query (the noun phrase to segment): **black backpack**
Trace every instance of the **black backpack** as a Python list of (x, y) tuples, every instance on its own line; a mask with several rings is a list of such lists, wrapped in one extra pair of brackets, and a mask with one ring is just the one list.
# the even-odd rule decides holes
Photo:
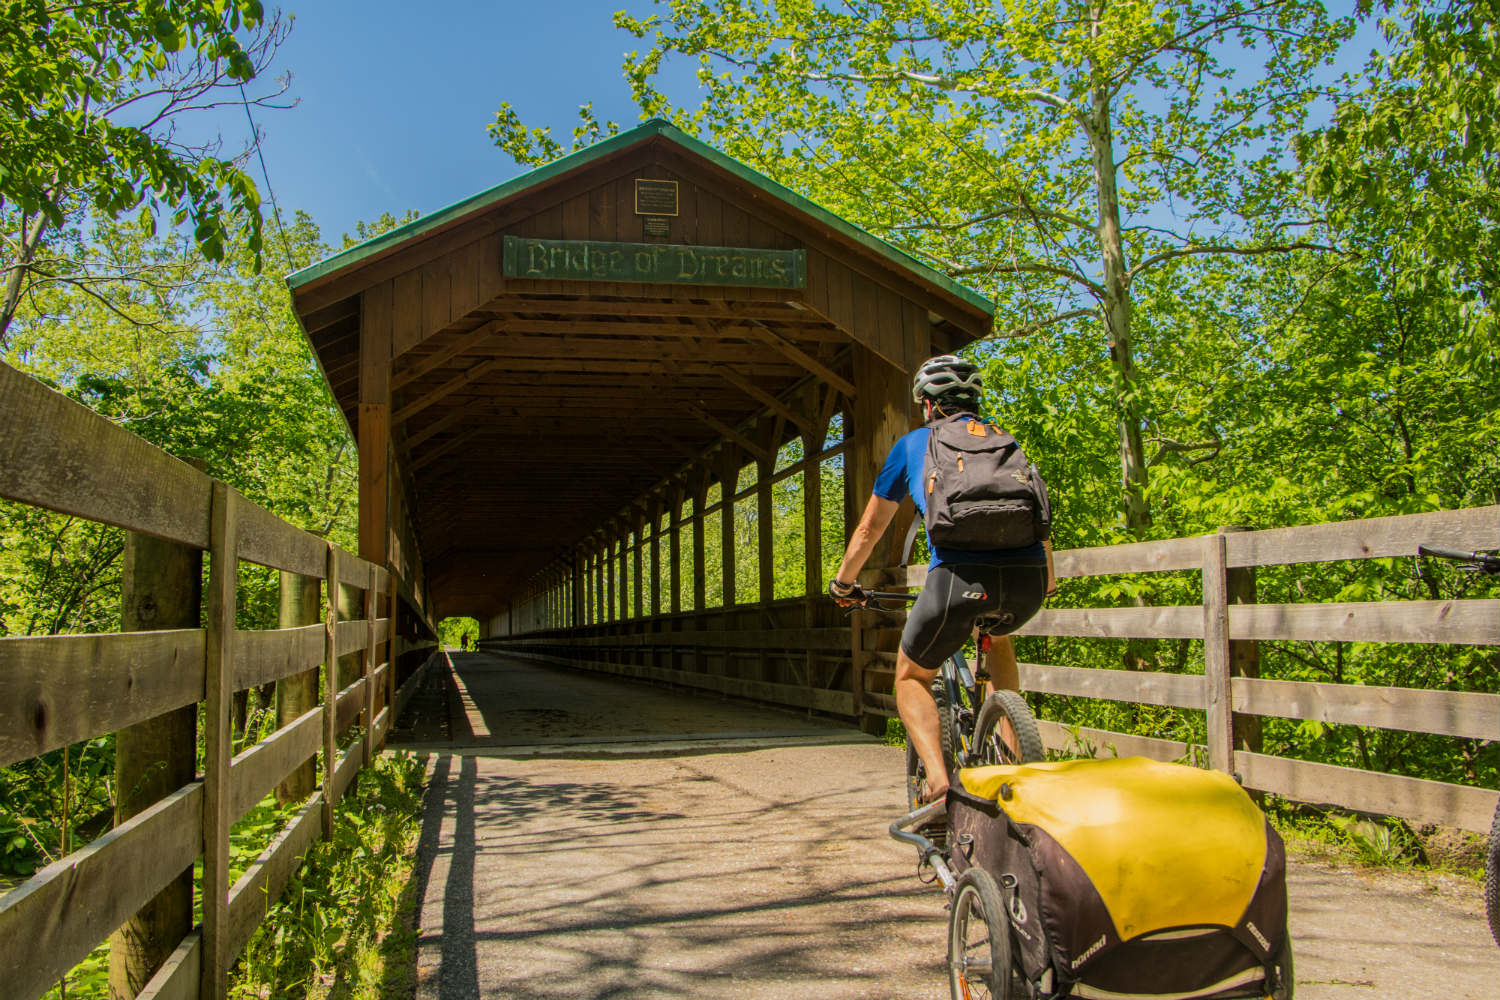
[(962, 414), (941, 419), (931, 426), (924, 469), (925, 524), (930, 546), (963, 550), (992, 550), (1025, 547), (1050, 537), (1051, 515), (1046, 484), (1011, 434), (972, 415)]

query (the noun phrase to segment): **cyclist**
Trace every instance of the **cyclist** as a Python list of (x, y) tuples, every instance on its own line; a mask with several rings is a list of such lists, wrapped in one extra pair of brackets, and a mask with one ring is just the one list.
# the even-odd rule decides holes
[[(941, 750), (938, 711), (930, 687), (942, 663), (965, 644), (981, 615), (1001, 620), (989, 648), (988, 669), (992, 684), (1018, 691), (1019, 672), (1010, 633), (1032, 617), (1055, 588), (1050, 541), (1020, 548), (977, 551), (933, 548), (928, 578), (904, 626), (896, 668), (895, 691), (898, 712), (929, 779), (925, 802), (942, 798), (949, 784)], [(976, 414), (983, 387), (982, 374), (974, 363), (950, 354), (924, 361), (913, 379), (913, 400), (921, 405), (927, 425), (905, 434), (890, 451), (828, 591), (840, 606), (849, 607), (861, 602), (858, 575), (904, 499), (910, 496), (922, 517), (927, 507), (921, 485), (931, 422), (960, 414)], [(981, 660), (977, 668), (981, 675), (987, 665)]]

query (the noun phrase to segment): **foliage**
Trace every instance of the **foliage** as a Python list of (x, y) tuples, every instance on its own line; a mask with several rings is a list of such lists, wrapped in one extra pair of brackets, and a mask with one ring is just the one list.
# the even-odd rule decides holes
[[(667, 116), (750, 165), (955, 276), (966, 276), (1000, 304), (997, 329), (1019, 335), (1052, 329), (1099, 330), (1118, 445), (1120, 514), (1134, 536), (1145, 537), (1152, 519), (1145, 421), (1172, 424), (1172, 408), (1155, 405), (1133, 359), (1140, 327), (1151, 321), (1137, 286), (1182, 258), (1265, 255), (1326, 246), (1286, 169), (1285, 151), (1321, 89), (1316, 78), (1352, 29), (1348, 19), (1331, 18), (1317, 0), (1126, 2), (1055, 0), (1039, 4), (857, 0), (844, 3), (664, 0), (652, 17), (616, 16), (616, 24), (650, 47), (626, 57), (625, 72), (644, 114)], [(561, 149), (545, 130), (527, 129), (507, 105), (490, 128), (497, 144), (525, 163), (551, 158)], [(694, 109), (675, 108), (658, 85), (676, 58), (691, 61), (703, 101)], [(585, 113), (574, 142), (598, 134), (597, 124)], [(1170, 455), (1197, 450), (1174, 430)]]
[[(316, 842), (250, 940), (230, 976), (230, 996), (236, 1000), (290, 996), (324, 998), (335, 992), (352, 1000), (392, 1000), (409, 994), (408, 971), (415, 944), (411, 917), (417, 902), (411, 877), (419, 823), (423, 766), (416, 757), (400, 752), (379, 755), (335, 808), (332, 836)], [(237, 880), (285, 826), (303, 803), (279, 806), (269, 796), (235, 824), (231, 834), (230, 878)], [(42, 1000), (101, 1000), (108, 997), (109, 952), (105, 941), (67, 975), (62, 989), (54, 987)]]
[(438, 623), (438, 643), (443, 648), (466, 649), (471, 642), (477, 641), (480, 634), (479, 624), (475, 619), (467, 617), (448, 617)]
[(420, 760), (406, 753), (381, 754), (336, 809), (332, 835), (316, 844), (250, 941), (231, 979), (231, 998), (258, 998), (283, 996), (377, 998), (405, 996), (410, 988), (405, 978), (415, 944), (410, 918), (416, 903), (412, 874), (419, 819), (423, 768)]
[(159, 212), (169, 212), (173, 227), (186, 227), (200, 254), (217, 262), (242, 247), (259, 260), (262, 227), (257, 186), (233, 159), (222, 156), (217, 139), (194, 143), (185, 136), (184, 123), (196, 113), (230, 102), (252, 103), (242, 88), (266, 67), (286, 32), (277, 15), (267, 18), (259, 0), (159, 0), (145, 5), (117, 0), (79, 5), (46, 0), (4, 0), (0, 5), (0, 225), (3, 232), (4, 292), (0, 307), (0, 346), (27, 288), (63, 282), (89, 287), (78, 257), (65, 252), (69, 241), (52, 239), (83, 212), (111, 220), (138, 208), (139, 223), (153, 232)]

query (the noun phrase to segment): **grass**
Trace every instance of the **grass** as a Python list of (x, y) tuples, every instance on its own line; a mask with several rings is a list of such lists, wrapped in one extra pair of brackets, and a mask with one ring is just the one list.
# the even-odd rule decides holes
[[(411, 994), (416, 936), (412, 916), (417, 903), (412, 875), (419, 827), (423, 764), (409, 753), (388, 752), (376, 758), (335, 808), (332, 836), (317, 842), (255, 933), (230, 976), (229, 996), (235, 1000), (305, 997), (314, 1000), (403, 1000)], [(236, 825), (232, 835), (231, 879), (245, 871), (301, 804), (281, 807), (269, 796)], [(43, 1000), (105, 1000), (108, 996), (109, 948), (106, 940), (45, 995)]]
[(332, 835), (315, 846), (247, 946), (231, 978), (230, 998), (241, 1000), (295, 996), (318, 1000), (382, 1000), (410, 995), (416, 936), (412, 916), (417, 903), (412, 875), (420, 815), (422, 763), (410, 754), (386, 753), (361, 775), (357, 786), (336, 808)]

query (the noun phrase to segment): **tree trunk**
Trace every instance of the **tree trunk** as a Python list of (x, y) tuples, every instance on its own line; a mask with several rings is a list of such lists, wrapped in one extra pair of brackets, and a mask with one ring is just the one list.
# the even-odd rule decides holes
[[(282, 571), (280, 575), (278, 627), (285, 628), (314, 625), (322, 621), (320, 580)], [(276, 703), (277, 729), (283, 728), (318, 705), (318, 668), (276, 681)], [(276, 789), (277, 801), (284, 804), (302, 800), (312, 793), (316, 785), (315, 760), (309, 758), (281, 782)]]
[[(1148, 480), (1136, 370), (1133, 363), (1131, 332), (1131, 301), (1121, 228), (1109, 91), (1103, 80), (1093, 87), (1089, 123), (1089, 139), (1093, 156), (1098, 202), (1098, 236), (1104, 264), (1104, 299), (1102, 306), (1113, 368), (1113, 383), (1119, 414), (1118, 432), (1122, 479), (1122, 506), (1126, 527), (1134, 537), (1143, 539), (1153, 520), (1146, 495)], [(1099, 34), (1099, 10), (1093, 12), (1095, 35)]]

